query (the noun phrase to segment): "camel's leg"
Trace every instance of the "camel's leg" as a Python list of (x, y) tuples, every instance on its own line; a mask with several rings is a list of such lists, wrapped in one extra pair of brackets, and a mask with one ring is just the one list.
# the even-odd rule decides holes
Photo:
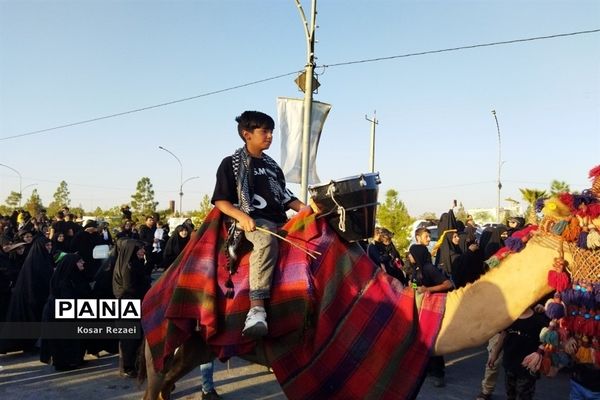
[(155, 371), (153, 364), (152, 356), (148, 345), (145, 339), (143, 345), (147, 385), (146, 390), (144, 394), (143, 400), (158, 400), (162, 388), (164, 383), (165, 375), (161, 373)]
[(166, 400), (170, 398), (170, 394), (174, 388), (177, 381), (201, 364), (206, 363), (214, 359), (214, 356), (203, 340), (195, 336), (193, 336), (181, 345), (176, 352), (169, 370), (166, 372), (162, 386), (161, 393), (163, 399)]

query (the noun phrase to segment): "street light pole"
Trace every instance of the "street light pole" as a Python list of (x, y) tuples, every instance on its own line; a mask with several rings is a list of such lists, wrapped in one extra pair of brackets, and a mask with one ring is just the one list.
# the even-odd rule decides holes
[(499, 125), (497, 117), (495, 110), (491, 110), (494, 117), (497, 129), (498, 141), (498, 167), (497, 186), (498, 190), (497, 191), (497, 222), (500, 223), (500, 222), (501, 190), (502, 186), (501, 181), (501, 168), (503, 164), (501, 154), (501, 137)]
[(316, 17), (316, 0), (312, 0), (311, 7), (311, 17), (310, 28), (307, 22), (300, 0), (295, 0), (304, 28), (307, 46), (307, 62), (305, 68), (305, 79), (303, 115), (302, 147), (301, 170), (301, 200), (306, 203), (308, 196), (308, 171), (310, 147), (310, 137), (312, 112), (313, 90), (314, 58), (315, 29)]
[(183, 185), (187, 182), (191, 180), (197, 179), (201, 178), (199, 176), (196, 176), (188, 178), (181, 183), (180, 190), (180, 218), (181, 216), (182, 201), (183, 193)]
[(167, 149), (162, 146), (158, 146), (158, 148), (165, 151), (175, 158), (179, 164), (180, 166), (180, 190), (179, 195), (180, 199), (179, 208), (179, 214), (181, 217), (182, 211), (182, 200), (183, 194), (182, 190), (183, 184), (183, 166), (181, 161), (174, 153)]
[(367, 117), (367, 115), (365, 115), (365, 119), (371, 123), (370, 147), (370, 172), (373, 173), (375, 172), (374, 164), (375, 162), (375, 133), (376, 125), (378, 124), (378, 120), (376, 118), (376, 111), (374, 111), (374, 115), (372, 120)]
[(0, 164), (0, 166), (2, 166), (11, 170), (17, 174), (19, 178), (19, 208), (21, 207), (22, 201), (22, 176), (19, 171), (9, 166), (4, 164)]

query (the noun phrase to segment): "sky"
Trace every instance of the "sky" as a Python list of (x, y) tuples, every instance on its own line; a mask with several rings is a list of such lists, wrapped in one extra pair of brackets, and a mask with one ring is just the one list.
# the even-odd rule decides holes
[[(316, 59), (320, 87), (313, 99), (333, 105), (322, 132), (316, 164), (323, 183), (369, 172), (371, 126), (365, 117), (377, 117), (375, 168), (381, 175), (380, 202), (388, 189), (395, 189), (413, 217), (426, 212), (444, 213), (455, 198), (467, 208), (495, 208), (497, 200), (498, 154), (501, 150), (501, 197), (522, 200), (519, 188), (549, 189), (551, 180), (563, 181), (579, 191), (591, 186), (587, 172), (600, 162), (600, 32), (548, 39), (344, 65), (335, 64), (488, 43), (600, 29), (600, 1), (464, 1), (330, 0), (317, 2)], [(183, 210), (197, 209), (202, 196), (212, 194), (219, 161), (242, 145), (234, 118), (245, 110), (260, 110), (277, 118), (276, 97), (304, 97), (293, 81), (306, 62), (306, 38), (294, 0), (62, 1), (0, 0), (0, 163), (20, 171), (24, 200), (36, 189), (47, 206), (62, 179), (68, 183), (72, 205), (91, 210), (129, 203), (140, 177), (150, 177), (160, 209), (167, 208), (169, 199), (179, 203), (180, 164), (159, 146), (167, 148), (181, 160), (183, 179), (194, 178), (184, 184)], [(17, 173), (0, 165), (0, 202), (19, 187)], [(31, 135), (27, 133), (121, 113), (127, 114)], [(277, 129), (268, 154), (280, 162), (280, 137)], [(308, 18), (311, 2), (304, 0), (302, 4)], [(491, 111), (496, 110), (500, 135)], [(290, 188), (299, 195), (299, 185), (290, 184)], [(266, 82), (225, 90), (261, 80)]]

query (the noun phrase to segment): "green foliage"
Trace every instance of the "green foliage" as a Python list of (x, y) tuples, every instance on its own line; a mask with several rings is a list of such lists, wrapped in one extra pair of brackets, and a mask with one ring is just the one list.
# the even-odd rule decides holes
[(14, 208), (9, 207), (5, 205), (0, 205), (0, 215), (7, 216), (11, 215), (14, 210)]
[(17, 209), (20, 203), (21, 199), (21, 194), (17, 192), (11, 191), (11, 192), (5, 201), (6, 205), (12, 210)]
[(476, 223), (484, 223), (490, 221), (492, 221), (495, 217), (490, 212), (486, 211), (480, 211), (472, 214), (473, 218)]
[(386, 192), (386, 197), (384, 203), (378, 206), (377, 215), (378, 225), (385, 227), (394, 233), (393, 241), (399, 252), (402, 253), (408, 248), (409, 243), (410, 229), (414, 219), (410, 216), (404, 203), (398, 199), (398, 191), (391, 189)]
[(460, 221), (465, 222), (466, 222), (467, 216), (468, 215), (462, 203), (463, 202), (459, 203), (457, 210), (456, 208), (455, 218)]
[(433, 212), (425, 212), (416, 219), (431, 220), (436, 220), (437, 218), (436, 214)]
[(519, 188), (519, 189), (523, 196), (523, 199), (528, 203), (528, 207), (526, 211), (526, 223), (536, 224), (538, 223), (538, 219), (536, 214), (535, 207), (537, 199), (546, 195), (546, 191), (542, 190), (525, 188)]
[(567, 192), (571, 192), (570, 187), (567, 183), (563, 181), (554, 180), (551, 182), (550, 189), (550, 194), (553, 196), (560, 193)]
[(143, 177), (137, 182), (136, 193), (132, 195), (131, 207), (133, 212), (138, 219), (143, 216), (155, 213), (158, 202), (154, 201), (154, 192), (152, 184), (149, 177)]
[(65, 206), (69, 207), (71, 202), (70, 197), (70, 193), (67, 182), (63, 180), (59, 184), (53, 196), (53, 200), (48, 206), (47, 212), (49, 216), (54, 216), (60, 210)]
[(201, 200), (199, 205), (199, 209), (194, 211), (190, 213), (191, 218), (195, 225), (200, 225), (204, 220), (213, 207), (210, 201), (210, 197), (205, 194)]
[(41, 199), (37, 191), (37, 189), (33, 189), (32, 193), (30, 197), (25, 204), (23, 208), (29, 212), (32, 216), (37, 216), (40, 212), (44, 207)]

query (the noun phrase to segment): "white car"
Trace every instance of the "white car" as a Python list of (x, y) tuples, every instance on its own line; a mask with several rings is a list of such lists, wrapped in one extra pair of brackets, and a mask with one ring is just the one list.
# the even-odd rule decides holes
[(429, 230), (431, 238), (431, 242), (428, 246), (428, 250), (431, 252), (437, 241), (439, 236), (437, 225), (437, 221), (431, 220), (418, 220), (413, 223), (411, 229), (411, 233), (409, 239), (410, 240), (409, 247), (414, 244), (416, 244), (415, 233), (416, 230), (423, 227), (427, 228)]

